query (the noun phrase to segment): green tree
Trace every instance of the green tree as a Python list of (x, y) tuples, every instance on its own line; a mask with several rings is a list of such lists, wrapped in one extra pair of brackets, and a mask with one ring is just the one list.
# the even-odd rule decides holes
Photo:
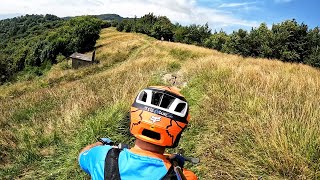
[(128, 20), (124, 27), (124, 31), (126, 32), (130, 32), (134, 31), (134, 21), (132, 20)]
[(8, 80), (10, 76), (11, 69), (9, 65), (12, 64), (8, 62), (8, 56), (7, 58), (5, 54), (0, 53), (0, 84)]
[(211, 33), (211, 29), (209, 29), (208, 24), (202, 25), (203, 26), (199, 25), (192, 24), (194, 25), (187, 26), (186, 29), (187, 33), (185, 35), (184, 42), (190, 44), (203, 45), (205, 41), (209, 36), (210, 38)]
[(280, 59), (284, 61), (297, 62), (303, 62), (303, 59), (307, 56), (306, 52), (308, 52), (307, 39), (307, 33), (308, 29), (307, 25), (303, 24), (303, 23), (299, 25), (296, 21), (297, 20), (292, 19), (294, 20), (288, 20), (283, 22), (279, 24), (272, 25), (273, 39), (272, 45), (273, 49), (273, 53), (274, 57)]
[(150, 14), (147, 14), (141, 17), (141, 18), (137, 20), (136, 25), (136, 29), (135, 27), (136, 32), (146, 34), (150, 36), (151, 36), (151, 33), (153, 25), (156, 23), (157, 19), (157, 17), (152, 13), (148, 13)]
[(112, 20), (111, 23), (111, 27), (117, 27), (117, 26), (119, 22), (118, 20)]
[(315, 67), (320, 67), (320, 28), (318, 27), (315, 28), (309, 31), (307, 36), (308, 42), (309, 51), (306, 53), (308, 54), (306, 58), (304, 59), (304, 63), (308, 64)]
[(117, 26), (116, 27), (117, 31), (122, 32), (123, 31), (125, 26), (127, 22), (124, 20), (120, 22), (119, 22)]
[(224, 45), (223, 44), (222, 51), (225, 52), (235, 54), (243, 55), (244, 56), (248, 56), (251, 54), (250, 51), (249, 36), (247, 31), (242, 29), (237, 30), (239, 31), (234, 31), (229, 37)]
[(261, 23), (259, 27), (251, 30), (248, 39), (250, 47), (249, 46), (250, 52), (250, 56), (266, 58), (271, 58), (272, 56), (272, 42), (273, 36), (271, 30), (270, 31), (265, 23)]
[(102, 21), (98, 19), (91, 16), (81, 16), (83, 17), (78, 17), (71, 19), (68, 23), (68, 25), (72, 28), (71, 31), (72, 36), (75, 37), (76, 41), (75, 47), (76, 46), (78, 51), (81, 52), (91, 51), (94, 46), (96, 41), (99, 37), (99, 35), (101, 28)]
[(183, 42), (183, 43), (199, 45), (204, 45), (205, 42), (207, 38), (209, 38), (211, 34), (211, 30), (208, 26), (208, 24), (203, 25), (199, 25), (193, 24), (185, 27), (178, 25), (175, 29), (174, 40), (178, 42)]
[(210, 37), (205, 40), (204, 46), (210, 48), (215, 49), (219, 51), (221, 51), (223, 46), (226, 42), (227, 40), (228, 42), (228, 36), (225, 32), (221, 30), (220, 32), (216, 32), (210, 36)]
[(151, 34), (151, 36), (156, 37), (154, 38), (160, 39), (162, 37), (166, 40), (172, 39), (173, 37), (173, 25), (168, 18), (164, 16), (161, 16), (157, 18), (157, 20), (152, 27)]
[(186, 27), (179, 25), (181, 24), (176, 24), (174, 30), (173, 40), (176, 42), (184, 42), (185, 35), (187, 34), (187, 29)]

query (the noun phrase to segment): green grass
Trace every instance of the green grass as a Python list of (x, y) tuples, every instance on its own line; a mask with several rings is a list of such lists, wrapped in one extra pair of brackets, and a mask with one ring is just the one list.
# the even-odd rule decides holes
[[(191, 122), (181, 138), (179, 147), (183, 148), (188, 156), (200, 157), (201, 163), (197, 165), (185, 165), (203, 179), (320, 179), (320, 122), (320, 74), (319, 70), (302, 65), (227, 55), (203, 48), (171, 42), (159, 42), (152, 38), (139, 34), (117, 32), (112, 27), (104, 30), (97, 44), (97, 58), (100, 64), (74, 70), (68, 68), (66, 61), (55, 65), (41, 77), (5, 85), (0, 87), (0, 145), (0, 179), (91, 179), (78, 166), (77, 159), (80, 149), (86, 145), (95, 142), (97, 137), (108, 137), (115, 141), (132, 144), (134, 139), (129, 135), (127, 115), (131, 104), (136, 95), (141, 89), (151, 85), (168, 85), (163, 79), (163, 75), (169, 73), (178, 73), (179, 82), (187, 86), (178, 86), (190, 104)], [(168, 151), (177, 153), (178, 149), (173, 149)]]
[[(31, 133), (26, 129), (22, 132), (20, 137), (23, 141), (23, 146), (26, 147), (20, 150), (23, 152), (22, 157), (16, 158), (21, 160), (20, 164), (32, 166), (28, 168), (36, 168), (37, 171), (20, 177), (27, 178), (36, 178), (36, 179), (45, 177), (49, 179), (53, 179), (57, 177), (64, 179), (68, 179), (76, 177), (80, 179), (84, 177), (89, 178), (80, 171), (78, 166), (76, 163), (79, 150), (86, 145), (94, 142), (99, 137), (108, 137), (117, 142), (122, 142), (132, 144), (133, 140), (129, 134), (129, 120), (127, 117), (128, 111), (128, 107), (126, 103), (120, 103), (109, 107), (99, 109), (86, 117), (83, 118), (81, 124), (71, 130), (74, 133), (66, 134), (62, 134), (58, 132), (48, 135), (43, 135), (37, 134), (39, 138), (32, 137)], [(16, 177), (11, 175), (18, 173), (22, 173), (21, 171), (23, 167), (15, 166), (15, 167), (7, 169), (2, 177), (10, 179)], [(54, 153), (52, 154), (39, 154), (39, 149), (46, 149), (53, 149)], [(63, 166), (56, 167), (59, 164), (63, 164)], [(32, 141), (36, 139), (36, 143)]]
[(169, 72), (173, 72), (179, 70), (181, 68), (181, 64), (178, 62), (174, 61), (170, 63), (169, 62), (168, 68)]
[(185, 61), (186, 60), (195, 58), (200, 57), (197, 54), (191, 51), (186, 50), (178, 48), (173, 48), (175, 49), (170, 50), (170, 54), (172, 57), (181, 61)]

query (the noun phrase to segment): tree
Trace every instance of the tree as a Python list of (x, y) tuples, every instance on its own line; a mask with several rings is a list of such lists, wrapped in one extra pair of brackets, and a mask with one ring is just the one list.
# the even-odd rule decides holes
[(184, 42), (185, 35), (187, 34), (187, 29), (186, 27), (179, 25), (181, 24), (176, 24), (174, 30), (173, 40), (176, 42)]
[(119, 23), (118, 20), (112, 20), (111, 23), (111, 27), (117, 27), (118, 23)]
[(303, 62), (304, 57), (306, 56), (306, 52), (308, 52), (307, 39), (307, 32), (308, 28), (307, 25), (303, 24), (303, 22), (300, 26), (294, 19), (292, 20), (288, 20), (279, 24), (273, 25), (272, 29), (273, 35), (273, 43), (272, 41), (273, 53), (274, 57), (280, 59), (284, 61), (297, 62)]
[(147, 14), (143, 16), (139, 19), (137, 21), (135, 30), (137, 31), (135, 32), (146, 34), (150, 36), (151, 36), (151, 31), (153, 26), (156, 22), (157, 21), (157, 17), (152, 13), (148, 13), (150, 14)]
[(320, 67), (320, 28), (318, 27), (317, 27), (312, 30), (309, 31), (307, 36), (308, 42), (309, 51), (306, 53), (308, 54), (306, 58), (304, 59), (304, 63), (305, 63), (312, 66), (316, 67)]
[(151, 31), (151, 36), (152, 36), (158, 39), (161, 39), (162, 36), (165, 40), (173, 39), (173, 26), (169, 19), (168, 18), (164, 16), (159, 16), (161, 17), (158, 17), (156, 22), (154, 24)]
[(74, 38), (75, 36), (76, 42), (75, 46), (76, 46), (78, 51), (81, 52), (91, 51), (94, 46), (96, 41), (99, 37), (99, 35), (101, 28), (102, 21), (92, 16), (83, 16), (81, 17), (77, 17), (70, 20), (68, 24), (71, 28), (71, 33)]
[(4, 61), (9, 59), (7, 57), (6, 58), (4, 54), (0, 53), (0, 85), (4, 82), (8, 80), (9, 79), (11, 70), (9, 66), (11, 63)]
[(223, 46), (226, 42), (228, 40), (228, 36), (225, 32), (221, 30), (219, 33), (216, 32), (210, 36), (210, 37), (205, 40), (204, 46), (209, 48), (216, 49), (216, 50), (221, 51)]
[(270, 58), (272, 57), (272, 37), (273, 39), (272, 33), (268, 28), (266, 24), (265, 23), (261, 23), (259, 27), (254, 29), (254, 27), (251, 31), (248, 38), (249, 43), (250, 55), (251, 56), (255, 57)]
[(200, 45), (203, 45), (206, 39), (210, 37), (211, 33), (211, 29), (209, 27), (208, 23), (204, 24), (206, 25), (199, 26), (199, 29), (198, 29), (200, 37)]
[(248, 56), (251, 54), (250, 51), (249, 36), (246, 30), (240, 29), (237, 31), (235, 31), (231, 34), (222, 48), (222, 51), (225, 52), (234, 54), (238, 54), (244, 56)]
[(134, 30), (134, 21), (132, 20), (128, 20), (124, 27), (124, 31), (126, 32), (130, 32)]
[(197, 25), (193, 24), (185, 27), (178, 27), (176, 28), (174, 37), (175, 41), (183, 42), (183, 43), (199, 45), (204, 45), (206, 39), (210, 37), (211, 33), (211, 29), (208, 26), (208, 24), (202, 25)]
[(116, 27), (117, 31), (118, 31), (122, 32), (124, 29), (126, 22), (127, 21), (122, 20), (124, 21), (119, 22), (117, 26)]

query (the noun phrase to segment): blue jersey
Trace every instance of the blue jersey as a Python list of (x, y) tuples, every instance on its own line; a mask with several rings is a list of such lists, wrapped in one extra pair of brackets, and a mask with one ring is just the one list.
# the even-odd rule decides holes
[[(119, 168), (120, 176), (122, 180), (158, 180), (162, 178), (167, 172), (171, 165), (164, 155), (150, 152), (139, 149), (131, 148), (133, 149), (124, 149), (120, 152), (119, 159)], [(105, 158), (107, 153), (112, 147), (108, 145), (103, 146), (96, 146), (86, 151), (82, 152), (79, 156), (79, 162), (80, 166), (84, 171), (90, 175), (93, 180), (104, 180), (104, 174)]]

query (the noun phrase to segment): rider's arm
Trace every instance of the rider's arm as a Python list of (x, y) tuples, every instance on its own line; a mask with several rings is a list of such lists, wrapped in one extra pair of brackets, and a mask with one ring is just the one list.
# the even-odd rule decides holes
[(106, 153), (104, 152), (107, 152), (110, 146), (103, 146), (101, 142), (97, 142), (87, 146), (81, 150), (79, 156), (78, 161), (81, 168), (83, 170), (87, 173), (91, 175), (98, 161), (105, 156)]
[(96, 146), (103, 145), (101, 142), (98, 142), (91, 144), (85, 147), (80, 151), (79, 155), (85, 151), (86, 151)]

